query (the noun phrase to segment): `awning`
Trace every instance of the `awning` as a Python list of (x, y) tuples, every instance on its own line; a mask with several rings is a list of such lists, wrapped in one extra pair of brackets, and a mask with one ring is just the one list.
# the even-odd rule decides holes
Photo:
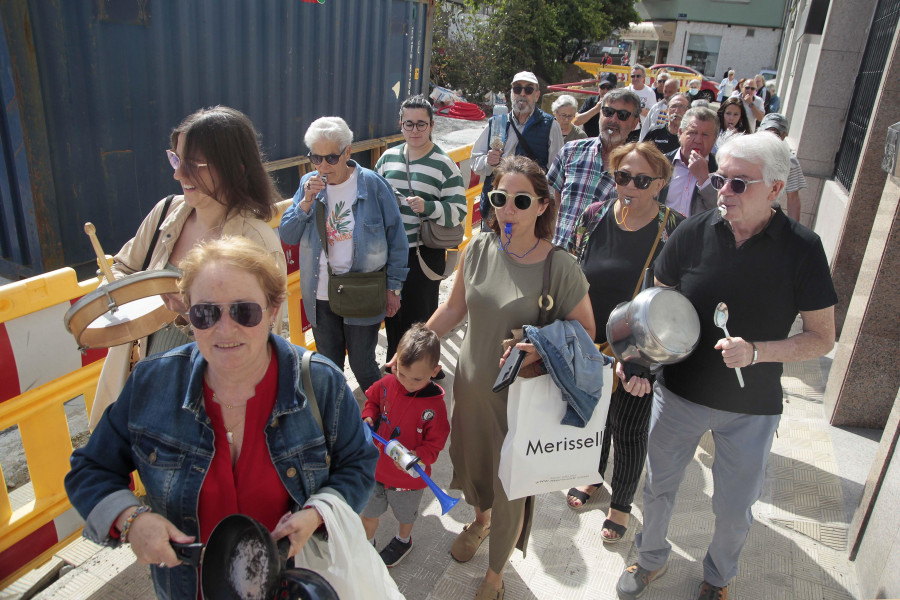
[(630, 27), (627, 31), (620, 35), (620, 39), (639, 41), (643, 40), (652, 41), (674, 42), (676, 23), (670, 22), (655, 23), (651, 21), (647, 21), (637, 24), (632, 23)]

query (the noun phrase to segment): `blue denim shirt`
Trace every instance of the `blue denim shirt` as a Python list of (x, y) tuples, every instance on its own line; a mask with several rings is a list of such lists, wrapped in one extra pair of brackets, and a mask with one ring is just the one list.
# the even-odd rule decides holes
[[(351, 162), (358, 172), (357, 198), (352, 206), (355, 223), (352, 239), (353, 243), (353, 258), (350, 272), (374, 272), (386, 266), (387, 289), (400, 290), (406, 278), (409, 247), (396, 198), (388, 182), (375, 172)], [(298, 254), (302, 299), (306, 316), (312, 327), (316, 327), (316, 314), (315, 305), (319, 274), (319, 258), (322, 248), (318, 230), (315, 221), (315, 208), (311, 207), (307, 214), (298, 206), (303, 199), (305, 182), (317, 173), (315, 171), (304, 176), (290, 206), (282, 216), (279, 231), (282, 240), (287, 244), (300, 244)], [(382, 314), (371, 318), (348, 318), (344, 320), (347, 325), (369, 325), (380, 323), (386, 316)], [(325, 193), (320, 192), (314, 201), (326, 203)]]
[[(138, 502), (128, 488), (130, 472), (137, 469), (147, 490), (147, 501), (155, 513), (162, 515), (182, 531), (199, 539), (198, 503), (200, 490), (214, 454), (214, 434), (204, 407), (203, 379), (207, 364), (194, 342), (165, 353), (148, 357), (137, 364), (117, 401), (107, 409), (86, 446), (74, 451), (64, 485), (72, 504), (86, 520), (84, 536), (100, 544), (115, 545), (108, 531), (119, 513)], [(359, 407), (342, 374), (330, 361), (316, 354), (311, 363), (311, 375), (325, 430), (324, 435), (312, 415), (303, 388), (299, 360), (305, 351), (270, 333), (269, 337), (278, 361), (278, 389), (275, 404), (264, 431), (270, 455), (280, 479), (296, 505), (303, 506), (309, 496), (318, 491), (341, 496), (357, 513), (363, 509), (374, 486), (374, 473), (378, 452), (361, 420)], [(150, 567), (158, 598), (196, 598), (197, 570), (183, 564), (173, 568)]]
[(580, 427), (585, 427), (592, 415), (601, 395), (603, 380), (603, 370), (613, 360), (599, 352), (592, 339), (577, 321), (557, 320), (542, 328), (529, 325), (524, 326), (525, 334), (541, 356), (548, 372), (559, 389), (568, 406), (560, 424)]

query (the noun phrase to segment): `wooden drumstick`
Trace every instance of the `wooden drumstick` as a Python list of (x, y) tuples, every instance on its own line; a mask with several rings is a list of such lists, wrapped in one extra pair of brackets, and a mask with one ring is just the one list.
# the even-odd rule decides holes
[(115, 278), (106, 258), (105, 254), (96, 235), (96, 228), (91, 222), (87, 222), (84, 227), (84, 231), (88, 235), (96, 255), (99, 267), (109, 283), (113, 282)]

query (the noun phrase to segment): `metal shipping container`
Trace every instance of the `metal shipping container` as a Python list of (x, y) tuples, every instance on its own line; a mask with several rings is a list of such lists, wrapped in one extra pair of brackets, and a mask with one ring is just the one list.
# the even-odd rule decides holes
[(27, 276), (62, 266), (89, 262), (93, 255), (82, 224), (93, 221), (107, 253), (113, 253), (132, 236), (143, 218), (160, 198), (180, 190), (165, 156), (171, 129), (199, 107), (224, 104), (248, 113), (260, 133), (267, 160), (277, 160), (306, 153), (302, 135), (311, 120), (328, 114), (344, 117), (359, 140), (396, 133), (398, 104), (409, 95), (427, 92), (429, 0), (40, 0), (3, 0), (0, 4), (0, 94), (4, 109), (0, 114), (0, 275)]

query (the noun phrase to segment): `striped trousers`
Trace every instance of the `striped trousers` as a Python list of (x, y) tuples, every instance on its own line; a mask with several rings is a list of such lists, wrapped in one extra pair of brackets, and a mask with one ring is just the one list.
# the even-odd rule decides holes
[(653, 403), (653, 392), (641, 397), (629, 395), (620, 383), (611, 398), (606, 427), (602, 440), (601, 455), (598, 472), (604, 479), (610, 451), (611, 443), (615, 444), (612, 478), (610, 484), (612, 489), (611, 508), (630, 514), (631, 507), (644, 466), (647, 453), (649, 424)]

